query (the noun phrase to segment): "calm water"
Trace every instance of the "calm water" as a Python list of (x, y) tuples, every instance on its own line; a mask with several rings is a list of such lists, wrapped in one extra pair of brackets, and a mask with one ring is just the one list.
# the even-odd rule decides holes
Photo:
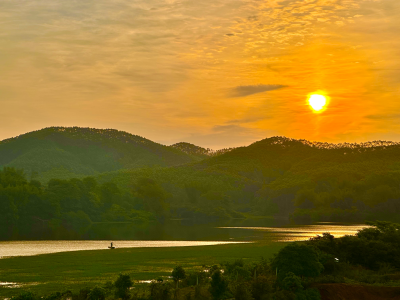
[(271, 240), (275, 242), (283, 242), (302, 241), (307, 240), (312, 237), (328, 232), (336, 237), (341, 237), (345, 235), (354, 235), (360, 230), (369, 226), (365, 225), (321, 224), (317, 224), (315, 225), (305, 225), (293, 227), (221, 227), (219, 228), (233, 230), (252, 231), (254, 235), (252, 236), (255, 238), (262, 236), (266, 239)]
[[(78, 240), (8, 241), (0, 242), (0, 257), (23, 256), (72, 251), (93, 250), (107, 249), (112, 240), (117, 248), (158, 247), (171, 247), (194, 246), (215, 245), (232, 243), (265, 241), (266, 242), (287, 242), (305, 240), (328, 231), (336, 237), (347, 235), (354, 235), (357, 231), (367, 227), (366, 225), (322, 224), (277, 227), (269, 226), (239, 226), (184, 225), (176, 223), (160, 226), (141, 228), (131, 224), (98, 226), (90, 230), (84, 239)], [(93, 237), (102, 236), (102, 240), (94, 240)]]
[[(2, 258), (16, 256), (27, 256), (52, 253), (73, 251), (94, 250), (104, 250), (110, 245), (110, 241), (12, 241), (8, 242), (0, 242), (0, 257)], [(203, 246), (236, 243), (240, 243), (242, 242), (219, 241), (115, 241), (114, 246), (118, 248), (135, 248), (158, 247), (172, 247), (195, 246)]]

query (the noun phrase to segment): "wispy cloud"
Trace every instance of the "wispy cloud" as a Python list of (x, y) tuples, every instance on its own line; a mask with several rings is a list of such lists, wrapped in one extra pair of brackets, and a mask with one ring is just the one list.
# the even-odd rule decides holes
[[(369, 135), (397, 129), (397, 113), (400, 109), (399, 66), (400, 0), (272, 0), (268, 1), (218, 0), (188, 1), (166, 0), (99, 0), (77, 1), (53, 0), (22, 0), (18, 1), (0, 1), (0, 63), (1, 139), (34, 129), (53, 125), (86, 126), (121, 129), (156, 140), (179, 141), (188, 136), (194, 142), (224, 146), (239, 145), (267, 136), (269, 132), (292, 137), (334, 141), (349, 140), (361, 135), (366, 139)], [(306, 104), (307, 93), (323, 89), (331, 98), (329, 109), (316, 117)]]
[(255, 94), (260, 93), (271, 91), (287, 87), (284, 85), (267, 85), (259, 84), (261, 85), (257, 85), (239, 86), (234, 88), (229, 92), (230, 97), (243, 97)]

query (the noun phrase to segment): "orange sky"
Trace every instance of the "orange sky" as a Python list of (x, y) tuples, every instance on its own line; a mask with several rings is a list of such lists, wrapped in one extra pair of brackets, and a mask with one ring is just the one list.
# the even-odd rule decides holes
[[(400, 38), (400, 0), (288, 0), (284, 1), (230, 0), (179, 1), (171, 0), (91, 0), (87, 1), (47, 0), (0, 1), (0, 115), (0, 140), (49, 126), (77, 126), (120, 129), (166, 144), (184, 141), (215, 149), (249, 144), (257, 140), (276, 135), (330, 142), (355, 142), (379, 139), (400, 141)], [(330, 96), (330, 103), (324, 112), (316, 115), (307, 104), (307, 95), (319, 90)]]

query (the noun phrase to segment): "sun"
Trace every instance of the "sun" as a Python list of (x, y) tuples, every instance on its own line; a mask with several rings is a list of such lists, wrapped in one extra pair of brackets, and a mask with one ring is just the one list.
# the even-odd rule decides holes
[(313, 93), (309, 95), (308, 100), (308, 104), (310, 105), (314, 112), (321, 112), (325, 109), (328, 102), (328, 98), (321, 94)]

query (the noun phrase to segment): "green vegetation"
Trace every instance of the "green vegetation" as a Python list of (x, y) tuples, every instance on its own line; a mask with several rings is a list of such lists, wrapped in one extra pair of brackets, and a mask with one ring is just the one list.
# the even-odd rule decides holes
[(213, 150), (209, 148), (204, 148), (188, 143), (184, 142), (180, 142), (172, 145), (170, 147), (177, 149), (189, 155), (195, 159), (196, 160), (201, 160), (205, 159), (209, 157), (216, 156), (229, 152), (235, 148), (228, 148), (217, 150)]
[[(400, 144), (379, 141), (361, 144), (341, 144), (311, 143), (307, 141), (275, 137), (263, 140), (246, 147), (227, 149), (216, 152), (186, 143), (181, 143), (168, 147), (123, 132), (82, 128), (66, 128), (56, 127), (33, 132), (0, 143), (0, 165), (14, 165), (24, 169), (3, 168), (0, 175), (0, 212), (5, 216), (1, 221), (0, 239), (40, 236), (44, 238), (77, 238), (93, 222), (129, 222), (140, 224), (153, 221), (162, 223), (169, 219), (186, 219), (198, 223), (205, 223), (219, 220), (272, 217), (297, 223), (307, 223), (322, 221), (362, 222), (379, 218), (388, 221), (400, 221)], [(49, 178), (50, 174), (64, 179)], [(53, 153), (64, 153), (58, 156)]]
[[(114, 251), (100, 251), (84, 257), (90, 261), (78, 260), (84, 264), (77, 268), (76, 261), (70, 254), (48, 255), (40, 257), (6, 259), (0, 262), (0, 267), (11, 280), (28, 278), (32, 267), (38, 267), (40, 261), (57, 262), (51, 272), (53, 277), (64, 278), (58, 287), (70, 291), (63, 293), (55, 293), (43, 299), (61, 300), (67, 297), (74, 299), (91, 299), (96, 295), (100, 299), (125, 299), (162, 300), (211, 299), (260, 300), (264, 299), (279, 300), (316, 300), (321, 299), (319, 288), (326, 290), (326, 284), (348, 283), (362, 285), (373, 284), (377, 286), (400, 286), (400, 224), (385, 222), (371, 223), (372, 227), (361, 230), (354, 236), (336, 238), (328, 233), (313, 238), (305, 242), (292, 243), (279, 249), (263, 244), (229, 245), (214, 247), (163, 249), (152, 249), (148, 252), (141, 249), (130, 249), (118, 252), (111, 263), (101, 271), (100, 265), (95, 271), (93, 262), (106, 255), (111, 258)], [(32, 286), (13, 300), (36, 300), (35, 295), (45, 291), (44, 286)], [(139, 268), (154, 268), (146, 274), (152, 281), (150, 285), (145, 285), (131, 281), (144, 273), (137, 272)], [(116, 270), (119, 266), (121, 273), (117, 275), (103, 272), (105, 268)], [(87, 286), (81, 287), (76, 282), (71, 286), (71, 277), (80, 278), (80, 283)], [(60, 260), (54, 260), (57, 256), (71, 259), (70, 264)], [(385, 290), (391, 295), (400, 293), (400, 288), (396, 289)], [(256, 254), (263, 254), (270, 260), (256, 258)], [(116, 259), (128, 263), (123, 265), (116, 264)], [(86, 275), (98, 272), (96, 279)], [(379, 292), (384, 298), (385, 288)], [(45, 272), (49, 272), (49, 267), (44, 267)], [(82, 259), (83, 252), (77, 254)], [(66, 269), (71, 272), (66, 276)], [(133, 284), (135, 289), (129, 289)], [(216, 261), (223, 262), (216, 265)], [(161, 265), (163, 269), (157, 270)], [(21, 264), (24, 259), (26, 264)]]
[(118, 170), (160, 166), (164, 167), (183, 164), (199, 160), (175, 148), (162, 145), (141, 137), (124, 132), (110, 129), (99, 129), (72, 127), (51, 127), (9, 139), (0, 142), (0, 167), (8, 166), (23, 169), (33, 179), (37, 179), (44, 183), (53, 178), (68, 179), (74, 177), (80, 177)]
[(156, 180), (171, 196), (168, 202), (175, 218), (204, 219), (204, 215), (219, 218), (242, 218), (250, 216), (271, 216), (288, 219), (296, 223), (308, 223), (322, 221), (362, 222), (379, 218), (388, 221), (400, 221), (400, 144), (379, 141), (361, 144), (342, 144), (312, 143), (302, 140), (295, 140), (282, 137), (273, 137), (255, 143), (247, 147), (236, 148), (224, 154), (195, 163), (168, 168), (127, 170), (103, 174), (98, 177), (100, 182), (110, 181), (115, 183), (122, 189), (128, 188), (133, 179), (144, 177)]
[[(66, 290), (70, 290), (75, 293), (87, 287), (92, 288), (103, 285), (109, 281), (115, 281), (121, 273), (130, 275), (131, 279), (135, 281), (135, 286), (142, 285), (136, 281), (141, 280), (150, 280), (162, 277), (166, 282), (176, 266), (181, 266), (188, 272), (204, 270), (208, 266), (224, 261), (232, 261), (238, 258), (242, 258), (247, 262), (258, 261), (261, 257), (269, 258), (285, 245), (280, 243), (266, 244), (258, 243), (254, 244), (238, 244), (211, 246), (191, 247), (153, 248), (129, 248), (123, 249), (70, 252), (33, 256), (0, 259), (0, 282), (14, 282), (23, 284), (22, 288), (12, 288), (0, 287), (0, 295), (5, 297), (19, 294), (23, 290), (28, 290), (37, 294), (44, 295)], [(185, 278), (195, 283), (196, 279), (189, 275)]]
[(131, 191), (123, 192), (113, 183), (107, 183), (98, 184), (95, 178), (87, 177), (82, 179), (73, 179), (67, 180), (53, 179), (48, 182), (47, 186), (42, 186), (39, 181), (33, 180), (28, 182), (22, 171), (5, 167), (0, 173), (0, 215), (0, 239), (17, 239), (26, 238), (31, 239), (36, 237), (45, 238), (77, 238), (93, 222), (130, 222), (141, 224), (154, 220), (162, 220), (168, 212), (167, 205), (164, 200), (169, 196), (157, 183), (150, 179), (139, 180), (137, 185), (133, 186)]
[[(330, 144), (276, 137), (263, 140), (246, 147), (214, 151), (186, 143), (180, 143), (167, 147), (127, 133), (110, 130), (53, 127), (0, 142), (0, 239), (73, 239), (80, 238), (92, 223), (126, 223), (146, 227), (149, 223), (164, 224), (167, 219), (183, 219), (202, 224), (219, 220), (273, 217), (298, 223), (321, 221), (361, 221), (379, 219), (387, 221), (400, 221), (400, 144), (380, 141), (361, 144)], [(353, 237), (335, 238), (327, 233), (304, 243), (294, 243), (281, 250), (271, 261), (255, 262), (261, 257), (268, 258), (283, 246), (278, 244), (227, 245), (223, 246), (151, 249), (119, 249), (111, 251), (89, 251), (7, 259), (0, 260), (0, 275), (2, 281), (23, 283), (29, 291), (18, 299), (30, 300), (36, 294), (56, 293), (63, 289), (72, 290), (69, 294), (55, 294), (48, 299), (131, 299), (168, 300), (172, 297), (188, 300), (235, 298), (239, 300), (286, 299), (319, 299), (318, 293), (309, 287), (323, 283), (345, 283), (398, 285), (400, 262), (400, 225), (386, 222), (376, 222)], [(130, 290), (131, 280), (160, 279), (142, 290), (142, 295)], [(0, 287), (0, 292), (9, 296), (20, 290)], [(172, 275), (176, 283), (172, 286), (167, 276)]]

